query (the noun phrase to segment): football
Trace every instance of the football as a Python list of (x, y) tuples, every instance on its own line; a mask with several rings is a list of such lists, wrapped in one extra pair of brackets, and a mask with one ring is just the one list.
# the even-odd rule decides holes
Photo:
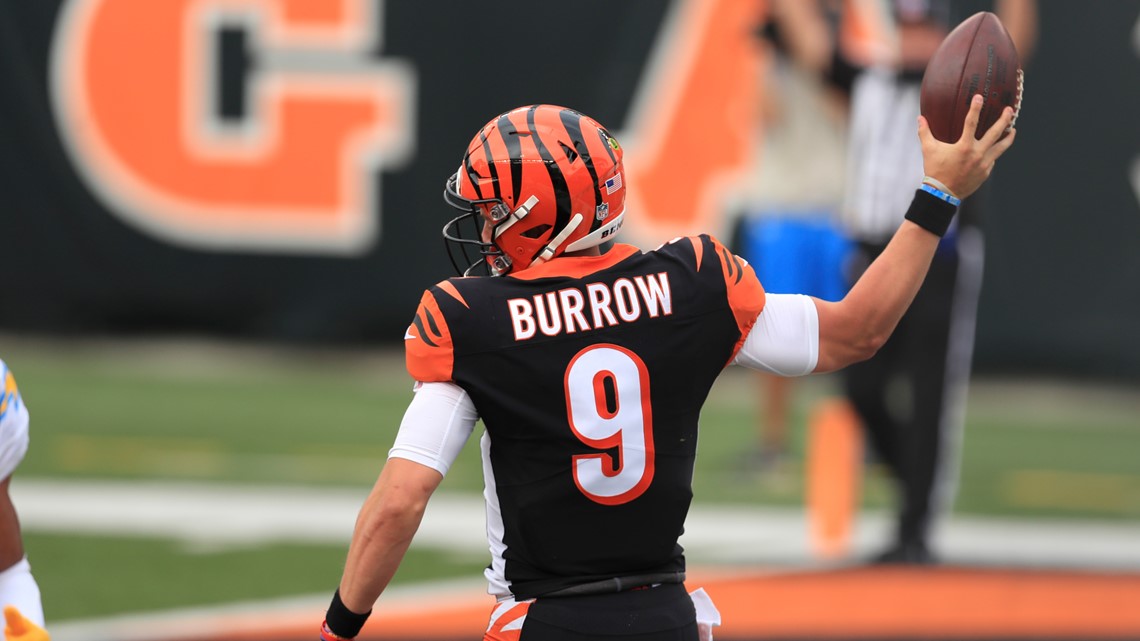
[(932, 135), (942, 142), (956, 142), (961, 136), (972, 95), (980, 93), (984, 100), (976, 135), (979, 139), (999, 117), (1006, 106), (1013, 107), (1015, 122), (1021, 106), (1023, 83), (1023, 75), (1015, 45), (997, 16), (990, 12), (979, 12), (964, 21), (948, 34), (928, 63), (922, 80), (920, 96), (920, 112), (927, 119)]

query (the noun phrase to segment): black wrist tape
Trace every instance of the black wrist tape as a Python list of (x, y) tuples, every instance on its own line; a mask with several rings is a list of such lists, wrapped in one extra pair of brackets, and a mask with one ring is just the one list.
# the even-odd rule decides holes
[(905, 215), (905, 219), (909, 220), (926, 230), (940, 237), (944, 236), (950, 225), (957, 210), (955, 206), (938, 198), (922, 189), (918, 189), (912, 202)]
[(356, 638), (372, 611), (361, 614), (354, 613), (345, 606), (340, 597), (338, 589), (335, 593), (326, 615), (326, 623), (330, 631), (339, 636), (347, 639)]

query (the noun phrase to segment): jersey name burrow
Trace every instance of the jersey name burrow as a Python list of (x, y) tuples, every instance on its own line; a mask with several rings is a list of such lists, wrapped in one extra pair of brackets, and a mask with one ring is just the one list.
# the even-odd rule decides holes
[(645, 316), (651, 318), (672, 315), (671, 291), (667, 272), (620, 278), (611, 283), (590, 283), (582, 287), (570, 287), (526, 297), (507, 300), (515, 341), (525, 341), (539, 334), (550, 337), (634, 322)]

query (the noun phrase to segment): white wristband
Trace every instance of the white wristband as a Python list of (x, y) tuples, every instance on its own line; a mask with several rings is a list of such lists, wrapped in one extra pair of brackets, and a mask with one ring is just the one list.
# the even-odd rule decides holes
[(931, 185), (940, 191), (949, 195), (955, 198), (959, 197), (943, 183), (940, 181), (926, 174), (923, 178), (922, 182)]

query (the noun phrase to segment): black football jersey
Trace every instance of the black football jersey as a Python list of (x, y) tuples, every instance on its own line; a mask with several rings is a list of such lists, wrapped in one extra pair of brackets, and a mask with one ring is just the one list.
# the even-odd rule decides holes
[(623, 244), (598, 257), (563, 257), (506, 277), (452, 278), (425, 291), (406, 340), (408, 370), (417, 381), (453, 381), (469, 394), (486, 428), (482, 441), (492, 562), (487, 572), (493, 593), (528, 598), (583, 583), (605, 579), (682, 571), (685, 559), (678, 543), (689, 506), (700, 410), (715, 379), (734, 356), (764, 305), (764, 292), (750, 267), (711, 236), (684, 237), (647, 253)]

